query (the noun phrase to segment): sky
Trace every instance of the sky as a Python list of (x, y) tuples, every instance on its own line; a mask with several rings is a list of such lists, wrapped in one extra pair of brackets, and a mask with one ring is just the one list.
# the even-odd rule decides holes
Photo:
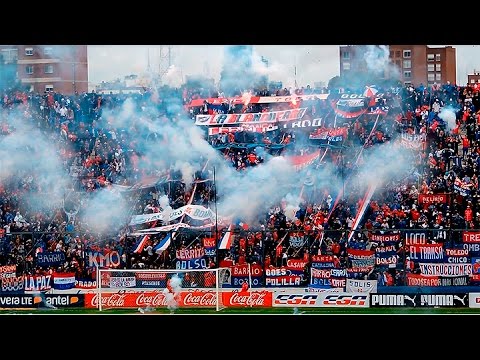
[[(339, 75), (339, 45), (254, 45), (254, 52), (257, 57), (265, 57), (269, 62), (268, 74), (270, 81), (282, 81), (284, 86), (293, 86), (296, 80), (298, 86), (314, 85), (315, 81), (327, 83), (333, 77)], [(160, 54), (161, 45), (88, 45), (89, 79), (91, 88), (102, 81), (109, 81), (132, 74), (140, 75), (145, 72), (148, 66), (148, 58), (150, 58), (150, 68), (154, 71), (165, 70), (168, 63), (167, 47), (165, 46)], [(172, 81), (181, 82), (188, 75), (206, 75), (219, 81), (222, 66), (224, 45), (171, 45), (171, 62), (176, 70), (171, 74)], [(464, 85), (467, 81), (467, 75), (475, 70), (480, 70), (480, 45), (451, 45), (457, 49), (457, 83)]]

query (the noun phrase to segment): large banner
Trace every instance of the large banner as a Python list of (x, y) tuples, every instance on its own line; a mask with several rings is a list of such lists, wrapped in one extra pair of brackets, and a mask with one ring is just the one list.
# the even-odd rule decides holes
[(345, 288), (346, 282), (347, 271), (344, 267), (343, 269), (337, 268), (323, 269), (319, 269), (311, 268), (311, 277), (309, 287), (330, 288)]
[(49, 274), (45, 275), (25, 275), (25, 285), (24, 287), (25, 291), (46, 291), (51, 289), (52, 287), (52, 282), (51, 284), (52, 276)]
[(318, 129), (310, 134), (309, 137), (310, 140), (314, 140), (320, 145), (324, 145), (328, 144), (334, 146), (340, 146), (347, 139), (348, 133), (348, 127), (340, 127), (338, 128), (322, 128)]
[(104, 268), (115, 268), (120, 266), (120, 254), (116, 251), (111, 251), (106, 254), (100, 252), (94, 251), (87, 251), (88, 265), (89, 267)]
[(176, 250), (176, 269), (182, 269), (180, 270), (189, 269), (205, 269), (208, 267), (205, 258), (204, 260), (205, 252), (205, 248), (195, 248), (193, 249), (184, 249)]
[(377, 291), (377, 284), (378, 284), (377, 280), (371, 280), (351, 279), (347, 279), (346, 282), (346, 287), (345, 292), (361, 293), (365, 292), (369, 293), (371, 292), (376, 293)]
[(426, 208), (431, 204), (437, 203), (446, 204), (448, 201), (448, 194), (419, 194), (418, 196), (418, 200), (419, 204), (422, 204), (424, 208)]
[(472, 274), (472, 264), (460, 264), (440, 263), (434, 264), (436, 263), (419, 263), (421, 274), (429, 276), (446, 276), (450, 277), (470, 275)]
[(369, 250), (364, 250), (347, 248), (347, 255), (352, 268), (358, 268), (373, 267), (375, 263), (375, 251)]
[(215, 218), (215, 213), (210, 209), (200, 205), (186, 205), (176, 209), (175, 209), (167, 213), (163, 212), (139, 215), (132, 216), (131, 220), (129, 224), (131, 226), (137, 225), (154, 221), (161, 220), (159, 221), (169, 222), (186, 215), (195, 220), (209, 220), (213, 221)]
[(445, 261), (445, 253), (442, 244), (423, 244), (421, 245), (410, 245), (409, 248), (410, 258), (412, 261), (423, 262), (436, 263), (440, 263)]
[(463, 249), (468, 250), (470, 256), (475, 257), (480, 257), (480, 232), (478, 231), (463, 231), (462, 238), (462, 245)]
[(46, 251), (37, 253), (36, 258), (36, 265), (42, 267), (57, 267), (62, 264), (66, 261), (66, 257), (64, 252), (60, 251), (49, 252)]
[(53, 288), (56, 289), (62, 290), (74, 288), (76, 282), (75, 277), (75, 273), (59, 273), (55, 272), (54, 274), (53, 272)]
[(274, 123), (291, 121), (301, 119), (304, 115), (307, 108), (298, 108), (300, 109), (295, 109), (280, 111), (253, 113), (231, 114), (205, 115), (196, 115), (195, 125), (219, 125), (232, 124), (255, 123)]
[(422, 150), (424, 146), (426, 139), (426, 134), (413, 134), (405, 133), (405, 132), (401, 134), (401, 145), (405, 147), (406, 148), (414, 150)]
[(259, 287), (263, 286), (263, 274), (264, 274), (262, 266), (259, 264), (238, 264), (230, 267), (231, 277), (231, 281), (229, 285), (232, 287), (241, 287), (244, 282), (248, 282), (250, 287)]
[(235, 105), (245, 104), (252, 103), (250, 104), (265, 103), (269, 104), (272, 103), (295, 103), (299, 101), (307, 101), (326, 100), (330, 94), (310, 94), (308, 95), (302, 95), (280, 96), (246, 96), (246, 95), (234, 97), (224, 98), (218, 98), (194, 99), (190, 102), (189, 107), (197, 107), (204, 106), (205, 102), (208, 104), (216, 105), (220, 105), (225, 103)]
[(291, 287), (300, 286), (303, 279), (303, 275), (293, 274), (289, 269), (283, 268), (269, 268), (265, 269), (265, 287)]
[(257, 133), (263, 133), (273, 131), (278, 129), (278, 126), (270, 123), (262, 123), (258, 124), (243, 124), (239, 126), (217, 127), (208, 127), (208, 135), (211, 136), (221, 134), (235, 133), (241, 131)]
[(469, 275), (459, 276), (453, 276), (449, 277), (441, 276), (427, 276), (420, 274), (416, 274), (408, 273), (406, 279), (407, 281), (406, 286), (425, 286), (429, 287), (436, 286), (469, 286)]

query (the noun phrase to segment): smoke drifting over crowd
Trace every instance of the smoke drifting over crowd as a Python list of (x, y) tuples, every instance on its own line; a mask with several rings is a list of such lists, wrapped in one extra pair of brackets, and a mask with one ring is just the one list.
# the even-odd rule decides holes
[(26, 207), (31, 210), (40, 209), (46, 209), (61, 204), (65, 189), (70, 187), (69, 177), (63, 165), (59, 149), (55, 146), (50, 137), (38, 130), (31, 122), (31, 118), (26, 119), (22, 113), (12, 113), (7, 120), (15, 130), (8, 136), (0, 137), (0, 181), (18, 181), (18, 186), (28, 190), (23, 201)]

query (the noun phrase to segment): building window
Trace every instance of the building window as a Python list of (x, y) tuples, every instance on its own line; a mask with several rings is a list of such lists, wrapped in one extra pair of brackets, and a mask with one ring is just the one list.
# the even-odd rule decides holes
[(401, 60), (395, 60), (395, 65), (400, 68), (401, 66)]
[(47, 65), (45, 65), (44, 70), (45, 74), (52, 74), (53, 72), (53, 65), (49, 64)]
[(471, 78), (470, 83), (474, 84), (472, 83), (475, 83), (475, 81), (476, 80), (472, 79)]
[(350, 62), (344, 62), (343, 65), (343, 70), (350, 70)]
[(389, 55), (390, 58), (393, 58), (394, 56), (394, 51), (390, 50)]
[(33, 48), (25, 48), (25, 55), (28, 56), (33, 56)]
[(48, 92), (52, 92), (53, 90), (53, 85), (45, 85), (45, 91)]
[(403, 60), (403, 68), (406, 69), (410, 69), (411, 67), (411, 60)]
[(52, 51), (53, 51), (52, 47), (45, 47), (44, 50), (44, 55), (52, 55)]
[(401, 56), (401, 51), (396, 51), (395, 53), (395, 57), (400, 58)]
[(434, 64), (429, 64), (427, 65), (427, 69), (429, 72), (433, 72), (435, 68)]
[(3, 57), (3, 61), (6, 63), (10, 63), (14, 62), (18, 60), (18, 49), (3, 49), (2, 48), (1, 53)]
[(403, 58), (411, 58), (411, 50), (403, 50)]
[(441, 81), (442, 80), (441, 77), (441, 73), (436, 73), (435, 76), (435, 80), (437, 81)]
[(427, 75), (427, 79), (429, 82), (433, 82), (435, 79), (435, 74), (433, 73), (428, 73)]
[(403, 74), (404, 79), (410, 79), (411, 77), (411, 71), (404, 71)]
[(350, 52), (346, 51), (345, 50), (342, 54), (343, 59), (350, 59)]
[(438, 63), (436, 64), (435, 65), (435, 71), (440, 72), (441, 70), (441, 65), (442, 64)]
[(27, 75), (28, 74), (30, 75), (33, 74), (33, 66), (31, 65), (27, 65), (25, 69)]
[(441, 61), (441, 54), (437, 53), (439, 54), (435, 54), (436, 61)]
[(428, 55), (427, 53), (427, 61), (434, 61), (435, 54), (433, 54), (429, 53)]

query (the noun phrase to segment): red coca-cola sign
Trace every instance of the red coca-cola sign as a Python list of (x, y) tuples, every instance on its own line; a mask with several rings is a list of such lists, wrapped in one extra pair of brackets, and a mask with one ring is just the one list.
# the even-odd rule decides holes
[(233, 292), (226, 292), (222, 293), (222, 300), (224, 305), (228, 307), (243, 307), (247, 306), (256, 307), (272, 307), (272, 292), (268, 291), (235, 291)]
[[(101, 293), (102, 307), (109, 308), (133, 308), (150, 306), (159, 308), (171, 306), (174, 301), (177, 307), (216, 307), (216, 293), (213, 291), (194, 290), (196, 291), (184, 291), (173, 294), (155, 291), (144, 292), (110, 293)], [(98, 308), (99, 298), (98, 293), (85, 293), (85, 308)]]

